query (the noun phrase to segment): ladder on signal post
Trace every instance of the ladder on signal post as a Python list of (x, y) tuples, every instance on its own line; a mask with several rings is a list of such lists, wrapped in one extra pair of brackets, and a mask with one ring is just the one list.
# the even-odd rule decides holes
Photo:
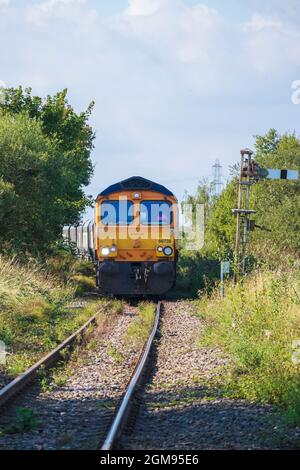
[(250, 217), (257, 212), (249, 208), (250, 196), (250, 191), (251, 185), (255, 182), (253, 179), (253, 152), (248, 149), (242, 149), (240, 153), (241, 155), (241, 160), (238, 190), (238, 205), (236, 209), (233, 209), (233, 212), (236, 216), (237, 221), (236, 228), (235, 255), (235, 280), (237, 281), (241, 273), (245, 273), (246, 267), (246, 259), (248, 251), (250, 251), (250, 233), (253, 222)]
[(263, 179), (269, 179), (298, 180), (299, 176), (299, 172), (295, 170), (282, 170), (261, 168), (253, 159), (253, 152), (249, 149), (243, 149), (240, 151), (241, 157), (240, 172), (238, 184), (238, 204), (236, 209), (232, 209), (237, 221), (236, 226), (235, 253), (235, 270), (234, 279), (236, 283), (240, 277), (246, 273), (246, 262), (247, 256), (250, 252), (251, 233), (256, 227), (263, 229), (265, 228), (257, 226), (252, 218), (256, 211), (251, 209), (249, 205), (250, 201), (250, 190), (252, 185)]

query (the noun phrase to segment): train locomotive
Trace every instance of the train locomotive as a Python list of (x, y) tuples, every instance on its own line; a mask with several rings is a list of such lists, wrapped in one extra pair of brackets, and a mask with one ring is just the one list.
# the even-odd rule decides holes
[(107, 188), (99, 194), (96, 200), (95, 215), (95, 248), (96, 282), (98, 288), (102, 293), (118, 295), (161, 295), (167, 292), (175, 285), (176, 277), (177, 245), (177, 227), (178, 223), (177, 206), (177, 200), (173, 193), (165, 187), (154, 182), (141, 177), (132, 177)]
[(96, 284), (100, 293), (125, 296), (159, 296), (165, 294), (175, 285), (176, 277), (178, 226), (177, 199), (170, 190), (159, 184), (141, 177), (132, 177), (112, 185), (101, 192), (96, 198), (95, 211), (95, 220), (76, 227), (65, 227), (64, 232), (64, 237), (73, 243), (79, 256), (86, 257), (93, 260), (96, 270)]

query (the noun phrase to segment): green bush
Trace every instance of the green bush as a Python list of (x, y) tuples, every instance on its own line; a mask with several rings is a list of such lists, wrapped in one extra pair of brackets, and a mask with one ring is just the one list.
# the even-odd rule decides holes
[(215, 260), (211, 260), (207, 258), (199, 251), (188, 251), (181, 249), (179, 254), (179, 258), (177, 268), (177, 276), (176, 287), (172, 294), (173, 295), (188, 298), (196, 298), (200, 291), (207, 288), (209, 290), (213, 287), (214, 283), (218, 277), (219, 273), (219, 263)]

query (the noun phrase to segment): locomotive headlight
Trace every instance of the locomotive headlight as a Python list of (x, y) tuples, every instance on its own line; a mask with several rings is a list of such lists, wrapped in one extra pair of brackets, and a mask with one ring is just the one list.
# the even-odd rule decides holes
[(172, 247), (168, 246), (164, 248), (163, 251), (165, 255), (166, 256), (170, 257), (171, 255), (172, 257), (173, 251)]
[(110, 248), (110, 252), (112, 253), (116, 253), (117, 249), (117, 246), (116, 245), (112, 245)]
[(157, 249), (158, 252), (162, 253), (163, 251), (163, 247), (162, 246), (158, 246)]
[(103, 247), (101, 250), (101, 254), (104, 256), (109, 256), (110, 251), (108, 247)]

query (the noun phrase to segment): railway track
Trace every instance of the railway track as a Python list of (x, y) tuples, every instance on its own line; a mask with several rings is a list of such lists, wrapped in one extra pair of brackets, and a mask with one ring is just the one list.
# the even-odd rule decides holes
[(38, 374), (41, 369), (47, 369), (54, 365), (59, 361), (62, 360), (62, 354), (64, 351), (69, 350), (73, 347), (75, 343), (79, 344), (90, 327), (96, 323), (98, 314), (95, 314), (79, 329), (53, 350), (28, 369), (6, 385), (0, 391), (0, 410), (9, 401), (19, 394), (31, 383), (38, 377)]
[[(160, 327), (160, 338), (153, 355), (153, 343), (157, 330), (163, 303), (157, 303), (155, 319), (151, 333), (144, 347), (128, 347), (124, 334), (135, 318), (140, 305), (126, 305), (122, 314), (118, 314), (107, 331), (93, 337), (96, 347), (91, 350), (83, 347), (83, 352), (87, 354), (85, 362), (75, 365), (74, 373), (63, 386), (41, 394), (34, 380), (38, 371), (34, 366), (27, 380), (21, 378), (3, 389), (10, 390), (2, 402), (8, 405), (0, 410), (0, 449), (32, 449), (49, 450), (58, 449), (144, 450), (255, 449), (294, 448), (294, 438), (287, 429), (272, 407), (224, 397), (220, 391), (211, 387), (223, 369), (230, 366), (220, 349), (198, 348), (197, 339), (203, 325), (201, 317), (193, 315), (193, 304), (165, 301), (163, 305), (164, 312)], [(42, 426), (24, 433), (13, 435), (1, 432), (11, 419), (14, 407), (10, 405), (27, 407), (35, 411), (37, 418), (42, 420)], [(66, 341), (66, 347), (71, 338), (83, 334), (88, 325), (84, 325), (80, 330)], [(10, 396), (11, 388), (21, 386), (21, 388)], [(51, 368), (51, 355), (47, 355), (47, 359)], [(59, 354), (62, 344), (53, 354)], [(31, 387), (24, 388), (33, 381)], [(96, 320), (92, 317), (88, 323)]]
[(162, 303), (158, 301), (153, 328), (139, 360), (135, 370), (129, 383), (123, 398), (120, 404), (113, 422), (110, 427), (106, 437), (101, 447), (101, 450), (112, 450), (117, 442), (120, 438), (124, 429), (125, 429), (129, 419), (131, 410), (135, 405), (134, 398), (138, 387), (142, 384), (153, 343), (157, 330), (161, 313)]
[[(141, 382), (158, 324), (161, 306), (157, 303), (154, 325), (149, 338), (143, 349), (139, 348), (123, 351), (124, 359), (122, 363), (111, 361), (110, 355), (115, 355), (118, 347), (122, 353), (121, 344), (124, 333), (136, 316), (138, 305), (126, 305), (123, 314), (118, 314), (106, 332), (100, 332), (91, 340), (97, 343), (95, 348), (87, 353), (88, 355), (83, 365), (79, 365), (67, 385), (46, 393), (40, 392), (38, 377), (41, 368), (50, 368), (62, 359), (62, 353), (81, 341), (91, 325), (97, 326), (97, 314), (54, 350), (29, 369), (0, 390), (0, 431), (6, 428), (12, 422), (14, 413), (19, 408), (28, 408), (34, 411), (38, 419), (42, 417), (43, 428), (16, 435), (1, 433), (0, 449), (96, 449), (102, 444), (109, 448), (114, 445), (126, 423), (126, 419), (132, 404), (135, 391)], [(85, 354), (86, 348), (82, 348)]]

